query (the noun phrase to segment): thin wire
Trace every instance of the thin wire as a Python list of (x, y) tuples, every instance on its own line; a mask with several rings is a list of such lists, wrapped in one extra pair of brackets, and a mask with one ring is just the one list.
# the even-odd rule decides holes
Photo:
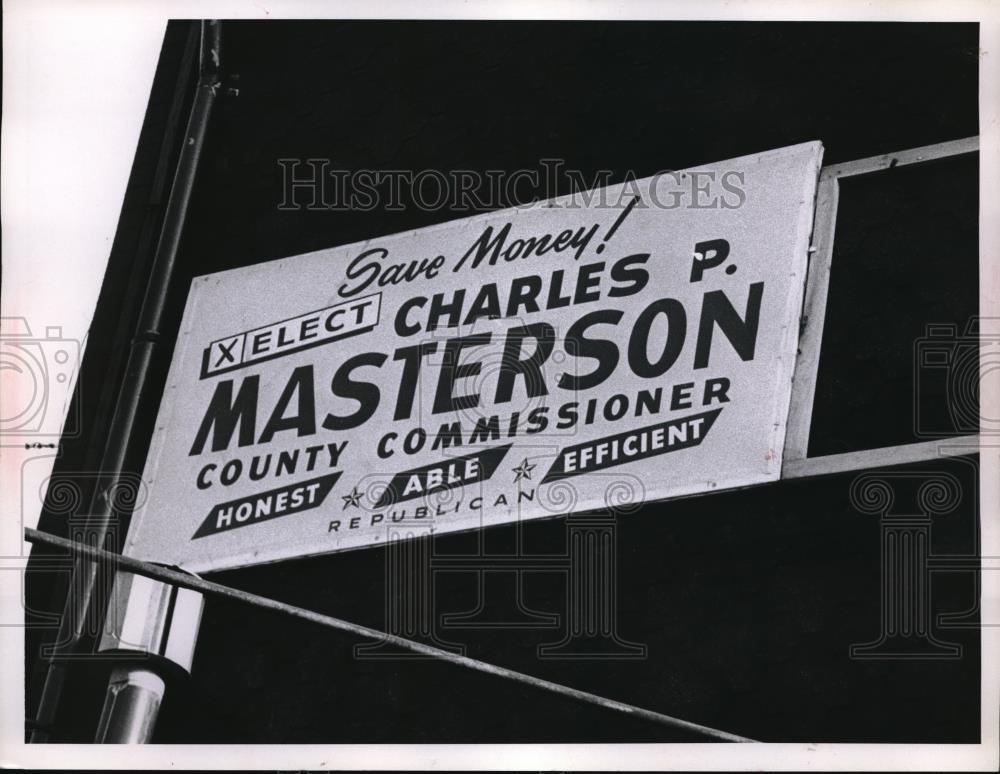
[(460, 666), (520, 683), (673, 728), (728, 742), (751, 742), (755, 740), (607, 698), (506, 668), (460, 655), (362, 625), (206, 580), (198, 576), (127, 556), (30, 528), (25, 528), (25, 539), (32, 543), (40, 543), (77, 552), (91, 560), (115, 565), (130, 572), (208, 595), (226, 598), (284, 614), (363, 637), (379, 640)]

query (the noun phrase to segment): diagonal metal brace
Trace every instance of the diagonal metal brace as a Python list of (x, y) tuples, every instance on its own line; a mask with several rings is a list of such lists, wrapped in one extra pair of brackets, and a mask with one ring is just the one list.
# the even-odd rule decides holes
[(78, 553), (93, 561), (113, 564), (119, 569), (208, 595), (225, 598), (280, 613), (359, 636), (379, 640), (456, 665), (499, 677), (668, 727), (725, 742), (752, 742), (756, 740), (607, 698), (500, 666), (464, 656), (352, 622), (299, 607), (276, 600), (206, 580), (194, 575), (29, 528), (25, 528), (25, 539), (32, 543), (40, 543)]

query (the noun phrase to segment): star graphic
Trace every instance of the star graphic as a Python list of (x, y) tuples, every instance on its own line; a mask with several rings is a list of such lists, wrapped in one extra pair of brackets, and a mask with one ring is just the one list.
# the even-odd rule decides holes
[(529, 465), (526, 457), (520, 465), (512, 469), (515, 474), (515, 482), (525, 479), (531, 480), (531, 472), (537, 465)]
[(342, 497), (344, 503), (343, 510), (346, 510), (349, 506), (360, 507), (359, 503), (362, 494), (354, 487), (351, 493)]

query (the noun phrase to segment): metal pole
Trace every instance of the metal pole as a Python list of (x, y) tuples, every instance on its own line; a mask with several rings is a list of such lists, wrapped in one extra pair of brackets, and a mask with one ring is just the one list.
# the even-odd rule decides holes
[(200, 593), (121, 570), (117, 575), (107, 619), (109, 626), (100, 643), (99, 655), (117, 661), (111, 674), (95, 740), (99, 743), (146, 743), (152, 740), (157, 715), (171, 675), (190, 673), (205, 598)]
[[(136, 333), (133, 338), (115, 411), (109, 428), (100, 470), (108, 479), (108, 485), (94, 494), (91, 510), (97, 544), (104, 545), (114, 517), (113, 497), (125, 468), (140, 405), (145, 394), (150, 367), (160, 337), (165, 307), (210, 116), (220, 84), (221, 24), (216, 20), (201, 22), (201, 48), (198, 84), (179, 157)], [(75, 565), (57, 639), (61, 652), (74, 653), (78, 647), (93, 599), (98, 567), (94, 562), (80, 559)], [(31, 742), (47, 742), (60, 700), (67, 669), (67, 662), (57, 657), (49, 663), (42, 689)]]
[(95, 741), (102, 743), (148, 743), (152, 737), (156, 719), (165, 690), (165, 681), (152, 670), (130, 667), (117, 667), (112, 674)]

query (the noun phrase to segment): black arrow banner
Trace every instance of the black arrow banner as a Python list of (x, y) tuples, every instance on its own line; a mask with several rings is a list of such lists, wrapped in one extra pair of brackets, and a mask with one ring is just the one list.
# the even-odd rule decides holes
[(341, 474), (340, 470), (334, 473), (270, 490), (254, 495), (215, 505), (191, 538), (196, 539), (226, 531), (320, 507)]
[(395, 503), (420, 497), (430, 492), (446, 490), (489, 479), (502, 461), (512, 444), (507, 444), (499, 447), (484, 449), (468, 455), (398, 473), (393, 478), (375, 505), (375, 509), (385, 508)]
[(710, 430), (721, 411), (722, 407), (706, 412), (696, 414), (590, 441), (563, 449), (541, 483), (572, 477), (700, 445)]

